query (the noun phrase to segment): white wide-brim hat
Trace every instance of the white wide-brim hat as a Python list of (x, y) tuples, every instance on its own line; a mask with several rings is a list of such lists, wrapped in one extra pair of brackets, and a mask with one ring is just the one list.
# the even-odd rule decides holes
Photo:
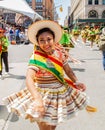
[(38, 32), (38, 31), (44, 28), (48, 28), (54, 32), (55, 37), (54, 41), (55, 39), (55, 43), (59, 42), (62, 36), (62, 30), (60, 25), (56, 22), (49, 20), (42, 20), (38, 21), (29, 26), (28, 31), (28, 37), (31, 43), (38, 45), (37, 41), (36, 36)]

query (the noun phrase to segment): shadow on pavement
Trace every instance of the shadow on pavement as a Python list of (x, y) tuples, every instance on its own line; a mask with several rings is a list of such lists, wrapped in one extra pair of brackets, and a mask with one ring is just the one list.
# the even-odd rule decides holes
[(11, 114), (11, 119), (10, 117), (9, 121), (14, 122), (15, 122), (19, 120), (19, 118), (16, 114), (12, 113), (9, 113), (6, 107), (7, 106), (1, 105), (0, 106), (0, 119), (2, 119), (6, 121), (6, 119), (7, 121), (9, 117)]
[(87, 61), (86, 60), (88, 61), (89, 59), (91, 61), (96, 60), (97, 61), (102, 59), (100, 58), (88, 58), (83, 60)]
[[(83, 63), (87, 61), (81, 60), (79, 61)], [(68, 63), (73, 63), (73, 62), (69, 60)], [(78, 64), (78, 63), (77, 62), (77, 64)]]
[(15, 114), (13, 112), (10, 120), (11, 122), (15, 122), (19, 120), (19, 117)]
[(80, 61), (80, 62), (85, 63), (87, 61), (81, 60)]
[(2, 105), (0, 105), (0, 119), (2, 119), (6, 120), (9, 115), (8, 111), (7, 110), (6, 106)]
[(99, 49), (94, 49), (91, 51), (99, 51)]
[(4, 80), (5, 78), (9, 78), (20, 79), (22, 80), (26, 78), (25, 76), (20, 75), (16, 75), (9, 73), (9, 74), (4, 76)]
[(73, 71), (85, 72), (85, 69), (77, 68), (73, 68), (72, 67)]

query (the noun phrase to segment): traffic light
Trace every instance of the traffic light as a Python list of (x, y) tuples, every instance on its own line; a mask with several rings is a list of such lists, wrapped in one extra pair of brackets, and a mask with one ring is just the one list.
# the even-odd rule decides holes
[(63, 12), (63, 10), (62, 6), (59, 8), (60, 12)]

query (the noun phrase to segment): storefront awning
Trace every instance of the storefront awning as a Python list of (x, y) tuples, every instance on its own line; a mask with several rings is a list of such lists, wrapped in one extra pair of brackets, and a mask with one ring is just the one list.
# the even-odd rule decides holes
[(78, 22), (82, 22), (95, 23), (105, 23), (105, 19), (78, 19)]

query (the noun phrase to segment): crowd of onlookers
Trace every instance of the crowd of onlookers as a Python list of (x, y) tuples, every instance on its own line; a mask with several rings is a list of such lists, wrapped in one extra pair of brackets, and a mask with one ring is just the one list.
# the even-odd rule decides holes
[[(28, 39), (27, 38), (27, 30), (21, 27), (15, 26), (12, 26), (8, 27), (4, 27), (6, 28), (0, 27), (0, 79), (3, 79), (5, 74), (5, 76), (8, 76), (9, 75), (9, 71), (8, 56), (8, 46), (11, 44), (16, 44), (29, 43)], [(1, 62), (4, 62), (5, 73), (4, 75), (2, 74), (3, 72), (2, 73), (3, 67), (3, 63)]]
[(7, 27), (3, 28), (5, 29), (5, 34), (9, 40), (12, 45), (12, 42), (15, 42), (15, 44), (19, 44), (23, 43), (28, 42), (27, 35), (27, 29), (23, 28), (24, 27), (14, 26), (9, 26), (11, 27)]

